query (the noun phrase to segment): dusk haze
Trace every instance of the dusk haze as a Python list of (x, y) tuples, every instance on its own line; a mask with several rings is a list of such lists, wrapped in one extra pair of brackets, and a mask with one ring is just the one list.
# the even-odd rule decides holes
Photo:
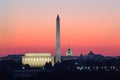
[(59, 13), (60, 21), (60, 53), (61, 55), (65, 55), (68, 48), (70, 47), (72, 50), (74, 56), (79, 56), (81, 53), (85, 55), (92, 51), (95, 53), (100, 54), (107, 56), (116, 56), (120, 55), (120, 0), (0, 0), (0, 57), (12, 54), (23, 54), (27, 52), (51, 52), (53, 56), (54, 55), (56, 54), (56, 18)]

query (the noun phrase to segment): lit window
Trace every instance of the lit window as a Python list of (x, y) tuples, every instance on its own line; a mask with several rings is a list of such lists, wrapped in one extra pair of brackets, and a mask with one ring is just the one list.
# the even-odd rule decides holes
[(90, 67), (87, 68), (90, 69)]
[(113, 66), (113, 69), (115, 69), (115, 66)]
[(40, 60), (41, 62), (41, 57)]
[(50, 59), (51, 58), (48, 58), (48, 62)]
[(27, 61), (27, 58), (24, 59)]
[(47, 59), (48, 58), (45, 58), (45, 62)]
[(28, 61), (30, 61), (30, 58), (28, 58)]
[(38, 61), (38, 57), (36, 60)]

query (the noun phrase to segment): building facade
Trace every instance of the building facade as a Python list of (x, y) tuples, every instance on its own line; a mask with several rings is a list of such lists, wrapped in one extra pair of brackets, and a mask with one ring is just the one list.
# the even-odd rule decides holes
[(73, 56), (72, 53), (73, 55), (71, 48), (68, 48), (66, 52), (66, 56)]
[(22, 62), (24, 65), (27, 64), (31, 66), (29, 67), (43, 67), (46, 63), (47, 62), (51, 62), (53, 66), (54, 64), (54, 56), (51, 55), (51, 53), (26, 53), (25, 56), (22, 57)]

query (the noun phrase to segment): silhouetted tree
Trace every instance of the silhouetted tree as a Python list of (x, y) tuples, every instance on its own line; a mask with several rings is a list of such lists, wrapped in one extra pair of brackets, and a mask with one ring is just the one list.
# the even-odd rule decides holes
[(28, 70), (30, 69), (30, 65), (29, 64), (25, 64), (24, 67), (27, 71)]
[(51, 70), (52, 68), (52, 63), (50, 62), (46, 62), (45, 67), (44, 65), (45, 70)]

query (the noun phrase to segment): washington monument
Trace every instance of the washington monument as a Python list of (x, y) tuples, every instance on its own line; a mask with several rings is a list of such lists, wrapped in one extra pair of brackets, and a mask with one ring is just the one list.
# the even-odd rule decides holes
[(59, 15), (57, 15), (56, 22), (56, 62), (61, 62), (60, 49), (60, 20)]

